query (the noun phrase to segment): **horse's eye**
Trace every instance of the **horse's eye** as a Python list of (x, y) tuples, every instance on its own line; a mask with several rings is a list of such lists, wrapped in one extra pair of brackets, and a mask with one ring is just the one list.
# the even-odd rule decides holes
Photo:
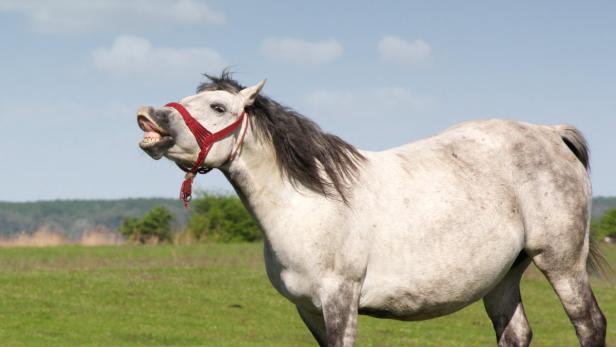
[(225, 107), (220, 104), (211, 104), (210, 107), (215, 111), (222, 114), (223, 113), (225, 113)]

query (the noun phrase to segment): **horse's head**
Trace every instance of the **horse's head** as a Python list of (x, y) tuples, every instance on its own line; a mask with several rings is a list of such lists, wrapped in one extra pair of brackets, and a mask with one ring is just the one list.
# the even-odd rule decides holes
[(205, 90), (191, 96), (186, 97), (175, 105), (171, 104), (158, 108), (147, 106), (141, 107), (137, 112), (137, 120), (140, 127), (144, 132), (144, 139), (139, 143), (140, 148), (153, 158), (157, 160), (164, 156), (184, 167), (189, 167), (196, 163), (204, 145), (199, 143), (196, 137), (195, 127), (188, 124), (194, 120), (207, 132), (214, 134), (235, 123), (239, 125), (226, 135), (212, 142), (202, 165), (211, 168), (219, 167), (225, 163), (232, 153), (241, 131), (239, 118), (243, 116), (244, 109), (252, 104), (266, 81), (262, 81), (258, 84), (235, 92), (231, 90)]

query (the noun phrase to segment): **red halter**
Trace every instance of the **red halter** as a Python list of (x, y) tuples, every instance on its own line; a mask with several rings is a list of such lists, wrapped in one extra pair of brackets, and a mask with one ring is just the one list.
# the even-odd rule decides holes
[[(195, 119), (191, 115), (181, 104), (172, 101), (164, 106), (173, 108), (181, 114), (186, 124), (195, 137), (200, 149), (197, 159), (190, 170), (178, 165), (182, 169), (187, 172), (181, 188), (180, 199), (184, 201), (184, 205), (187, 209), (192, 193), (192, 182), (197, 173), (206, 173), (212, 169), (201, 168), (204, 161), (213, 144), (218, 141), (226, 137), (236, 130), (237, 127), (241, 125), (246, 117), (246, 112), (243, 110), (238, 119), (226, 127), (217, 132), (212, 133), (205, 128)], [(243, 139), (245, 132), (245, 128), (238, 141), (239, 141), (230, 155), (228, 160), (232, 160)]]

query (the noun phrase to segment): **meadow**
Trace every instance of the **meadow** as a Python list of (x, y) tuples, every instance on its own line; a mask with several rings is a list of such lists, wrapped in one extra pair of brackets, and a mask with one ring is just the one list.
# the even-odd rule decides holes
[[(315, 346), (312, 337), (297, 315), (293, 306), (272, 288), (265, 273), (262, 257), (262, 244), (203, 244), (180, 246), (110, 246), (88, 247), (73, 245), (44, 248), (0, 248), (0, 339), (2, 346)], [(360, 317), (357, 346), (495, 346), (491, 323), (484, 312), (483, 303), (479, 302), (450, 316), (423, 322), (401, 322)], [(532, 265), (523, 280), (522, 293), (528, 317), (534, 332), (534, 346), (576, 346), (577, 342), (574, 331), (550, 285)], [(592, 283), (598, 300), (608, 319), (608, 345), (616, 346), (616, 287), (596, 278)], [(616, 247), (606, 245), (603, 250), (612, 266), (616, 267)]]

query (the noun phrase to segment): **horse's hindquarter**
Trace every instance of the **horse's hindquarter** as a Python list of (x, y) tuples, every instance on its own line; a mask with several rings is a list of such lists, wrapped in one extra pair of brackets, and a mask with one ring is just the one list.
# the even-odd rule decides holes
[(371, 251), (360, 302), (361, 313), (405, 319), (422, 319), (450, 313), (471, 303), (484, 296), (506, 273), (524, 246), (525, 238), (523, 222), (508, 160), (509, 143), (501, 137), (462, 128), (449, 131), (438, 136), (386, 152), (370, 154), (365, 178), (357, 192), (356, 219), (358, 228), (371, 228)]

